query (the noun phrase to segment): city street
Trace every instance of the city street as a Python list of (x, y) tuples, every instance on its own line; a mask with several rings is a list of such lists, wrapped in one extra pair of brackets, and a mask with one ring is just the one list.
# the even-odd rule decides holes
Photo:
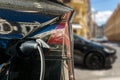
[(112, 63), (112, 68), (100, 70), (90, 70), (85, 68), (81, 68), (80, 66), (75, 67), (75, 76), (76, 80), (120, 80), (120, 43), (114, 42), (107, 42), (109, 43), (105, 43), (103, 44), (111, 46), (117, 50), (117, 58), (115, 63), (113, 65)]

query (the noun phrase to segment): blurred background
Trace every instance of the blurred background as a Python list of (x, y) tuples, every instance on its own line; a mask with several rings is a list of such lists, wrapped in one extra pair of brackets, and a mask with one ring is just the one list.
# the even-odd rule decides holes
[(73, 26), (74, 32), (84, 37), (89, 39), (96, 38), (105, 38), (105, 37), (109, 39), (107, 40), (114, 41), (120, 41), (120, 31), (119, 27), (120, 21), (119, 22), (120, 14), (119, 16), (120, 10), (120, 6), (119, 4), (120, 0), (59, 0), (70, 6), (74, 9), (76, 13), (75, 12), (75, 16), (73, 22)]
[(87, 69), (83, 67), (76, 67), (75, 65), (75, 74), (76, 80), (120, 80), (120, 45), (120, 0), (59, 0), (62, 2), (71, 7), (75, 10), (75, 16), (73, 20), (73, 24), (72, 25), (74, 33), (75, 33), (89, 40), (97, 42), (101, 44), (107, 45), (112, 47), (116, 49), (117, 51), (117, 59), (115, 63), (111, 65), (113, 66), (112, 67), (108, 69), (98, 70), (93, 70)]

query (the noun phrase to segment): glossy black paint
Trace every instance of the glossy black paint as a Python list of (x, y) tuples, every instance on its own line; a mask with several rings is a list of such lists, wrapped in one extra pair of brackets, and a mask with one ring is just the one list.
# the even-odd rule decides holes
[[(116, 57), (116, 50), (108, 46), (102, 45), (102, 44), (90, 41), (76, 34), (74, 34), (74, 62), (75, 64), (79, 64), (86, 65), (85, 61), (86, 61), (87, 56), (92, 53), (96, 53), (101, 54), (104, 58), (104, 63), (105, 61), (104, 67), (106, 65), (110, 65), (115, 61)], [(106, 52), (104, 49), (106, 48), (110, 50), (112, 50), (111, 54), (110, 52)]]

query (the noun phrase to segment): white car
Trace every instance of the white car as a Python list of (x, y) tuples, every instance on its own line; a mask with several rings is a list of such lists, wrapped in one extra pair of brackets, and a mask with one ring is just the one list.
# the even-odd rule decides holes
[(109, 41), (108, 40), (107, 37), (103, 36), (105, 37), (100, 37), (92, 38), (91, 41), (100, 42), (100, 43), (105, 42)]

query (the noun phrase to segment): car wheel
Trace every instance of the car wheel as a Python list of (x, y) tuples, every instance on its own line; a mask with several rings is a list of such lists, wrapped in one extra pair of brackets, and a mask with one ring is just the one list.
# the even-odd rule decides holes
[(89, 53), (86, 58), (85, 63), (88, 68), (93, 69), (100, 69), (104, 67), (104, 63), (105, 63), (104, 57), (101, 53), (93, 52), (91, 53)]

